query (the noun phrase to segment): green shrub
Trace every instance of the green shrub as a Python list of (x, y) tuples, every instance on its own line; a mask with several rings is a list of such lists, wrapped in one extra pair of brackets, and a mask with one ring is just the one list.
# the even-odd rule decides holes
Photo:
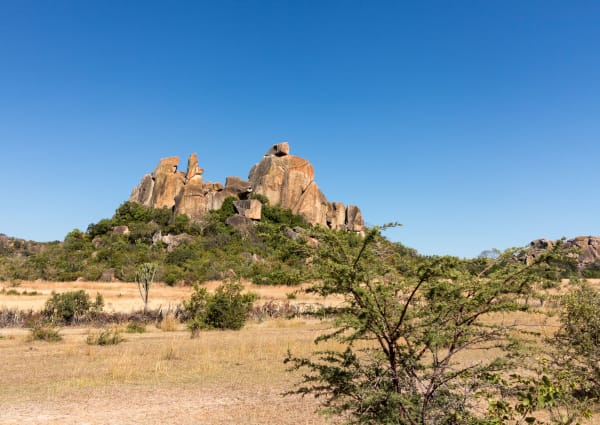
[(91, 302), (89, 295), (82, 289), (77, 291), (70, 291), (63, 293), (52, 292), (51, 297), (47, 300), (42, 314), (46, 317), (53, 321), (59, 321), (67, 323), (71, 323), (76, 319), (84, 318), (92, 313), (97, 312), (102, 310), (104, 303), (102, 295), (98, 293), (95, 302)]
[(248, 293), (242, 294), (243, 286), (238, 282), (234, 282), (230, 281), (219, 286), (216, 290), (214, 294), (210, 294), (205, 288), (200, 288), (196, 283), (194, 286), (194, 292), (188, 301), (184, 301), (184, 309), (186, 314), (188, 327), (192, 332), (192, 337), (197, 336), (199, 331), (203, 329), (230, 329), (237, 330), (241, 329), (247, 320), (247, 316), (251, 309), (256, 296), (254, 293)]
[(587, 268), (582, 271), (582, 277), (590, 279), (595, 278), (600, 278), (600, 262), (596, 262), (586, 267)]
[(286, 225), (292, 227), (300, 226), (301, 227), (308, 227), (307, 223), (303, 216), (295, 214), (290, 210), (276, 205), (263, 205), (262, 210), (262, 218), (265, 222), (269, 223), (281, 224)]
[(250, 293), (242, 294), (243, 286), (238, 282), (227, 282), (217, 288), (212, 298), (207, 317), (208, 323), (212, 326), (219, 329), (231, 329), (238, 330), (242, 328), (246, 321), (248, 314), (252, 307), (253, 303), (256, 298), (256, 294)]
[(34, 296), (39, 294), (37, 291), (33, 290), (34, 291), (29, 291), (25, 290), (21, 292), (15, 289), (11, 289), (7, 290), (3, 287), (1, 291), (0, 289), (0, 294), (9, 295), (17, 295)]
[(253, 265), (251, 273), (251, 277), (255, 285), (281, 285), (292, 286), (300, 284), (304, 280), (301, 271), (297, 269), (280, 265), (278, 264), (272, 267), (270, 267), (259, 264), (257, 265)]
[(564, 368), (577, 377), (581, 385), (582, 392), (592, 395), (596, 398), (600, 397), (600, 342), (600, 292), (585, 282), (583, 285), (574, 289), (564, 296), (562, 301), (561, 326), (552, 341), (557, 351), (553, 359)]
[(145, 333), (146, 331), (146, 324), (142, 322), (134, 321), (133, 322), (129, 322), (126, 328), (126, 332), (129, 333)]
[(116, 345), (124, 340), (117, 329), (113, 330), (102, 330), (97, 333), (91, 333), (87, 336), (86, 340), (87, 344), (92, 345), (99, 345), (103, 346), (108, 345)]
[(47, 324), (39, 323), (32, 325), (30, 339), (36, 341), (56, 342), (62, 340), (62, 336), (59, 334), (59, 330)]
[(98, 236), (109, 234), (114, 226), (113, 220), (109, 219), (102, 219), (97, 223), (88, 225), (86, 233), (89, 235), (90, 239), (93, 239)]
[(269, 205), (269, 201), (267, 197), (261, 194), (255, 193), (254, 193), (250, 196), (250, 200), (251, 199), (259, 200), (263, 206), (265, 205)]

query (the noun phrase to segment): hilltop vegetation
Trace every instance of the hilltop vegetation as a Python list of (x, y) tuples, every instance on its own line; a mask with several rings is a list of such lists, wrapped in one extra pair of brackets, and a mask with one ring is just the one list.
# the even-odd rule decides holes
[[(323, 276), (322, 264), (323, 246), (321, 242), (335, 234), (348, 247), (361, 244), (361, 236), (354, 232), (339, 231), (308, 223), (301, 215), (295, 215), (288, 209), (270, 204), (265, 196), (254, 195), (262, 204), (262, 220), (235, 226), (228, 220), (237, 214), (233, 205), (234, 198), (227, 198), (220, 209), (209, 212), (205, 219), (192, 221), (186, 214), (174, 214), (171, 209), (147, 207), (135, 202), (128, 201), (119, 206), (112, 217), (90, 224), (85, 231), (75, 229), (67, 234), (63, 241), (41, 243), (0, 236), (0, 281), (28, 280), (73, 281), (80, 279), (88, 281), (134, 281), (137, 266), (144, 263), (156, 263), (158, 267), (156, 279), (170, 285), (199, 283), (209, 280), (218, 280), (234, 276), (251, 280), (257, 284), (276, 284), (293, 285), (318, 279)], [(415, 250), (382, 238), (380, 243), (385, 244), (400, 256), (420, 257)], [(595, 263), (580, 272), (583, 277), (595, 277)], [(565, 266), (564, 278), (579, 272), (572, 263)], [(464, 261), (473, 265), (487, 261), (483, 258)]]
[[(126, 202), (119, 206), (112, 218), (103, 219), (89, 225), (86, 231), (76, 229), (67, 234), (63, 242), (36, 243), (6, 238), (0, 245), (0, 280), (28, 280), (71, 281), (82, 279), (91, 281), (116, 279), (133, 282), (138, 264), (151, 262), (159, 265), (156, 279), (171, 284), (200, 282), (228, 277), (233, 273), (239, 277), (250, 279), (259, 284), (282, 284), (293, 285), (319, 277), (317, 261), (319, 240), (333, 230), (308, 224), (302, 216), (292, 214), (290, 210), (270, 205), (265, 197), (255, 196), (263, 203), (262, 219), (250, 226), (236, 227), (226, 224), (227, 219), (235, 215), (232, 199), (227, 199), (219, 210), (211, 211), (205, 220), (192, 222), (187, 215), (174, 215), (170, 209), (146, 207), (134, 202)], [(346, 231), (344, 238), (348, 244), (357, 244), (361, 237)]]

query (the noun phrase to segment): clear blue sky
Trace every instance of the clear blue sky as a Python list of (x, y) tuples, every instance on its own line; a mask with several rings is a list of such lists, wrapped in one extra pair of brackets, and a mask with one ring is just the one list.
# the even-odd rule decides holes
[(62, 240), (67, 232), (112, 215), (145, 173), (152, 171), (161, 157), (179, 155), (184, 163), (189, 153), (197, 152), (207, 180), (222, 181), (230, 174), (245, 177), (271, 144), (287, 139), (293, 152), (313, 162), (317, 182), (329, 200), (359, 205), (368, 224), (397, 221), (405, 225), (387, 235), (426, 254), (451, 254), (471, 258), (485, 249), (524, 245), (534, 238), (600, 234), (599, 164), (600, 160), (600, 2), (596, 1), (265, 1), (225, 1), (1, 0), (0, 11), (0, 233), (35, 240)]

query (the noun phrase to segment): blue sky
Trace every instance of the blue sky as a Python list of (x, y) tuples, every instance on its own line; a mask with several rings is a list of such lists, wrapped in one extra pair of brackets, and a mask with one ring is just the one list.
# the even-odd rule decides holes
[(161, 157), (179, 155), (184, 163), (190, 153), (197, 152), (207, 181), (224, 181), (227, 175), (245, 176), (273, 142), (290, 141), (292, 153), (309, 159), (316, 169), (316, 181), (330, 200), (359, 205), (369, 225), (397, 221), (405, 225), (387, 235), (426, 254), (449, 254), (472, 258), (485, 249), (525, 245), (534, 238), (600, 234), (597, 164), (600, 152), (600, 1), (251, 1), (126, 1), (2, 0), (0, 12), (0, 233), (35, 240), (62, 240), (67, 232), (112, 215), (145, 173), (152, 171)]

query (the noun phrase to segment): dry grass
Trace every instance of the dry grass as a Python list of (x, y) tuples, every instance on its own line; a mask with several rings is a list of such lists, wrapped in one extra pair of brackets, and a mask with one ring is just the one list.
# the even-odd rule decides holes
[[(287, 372), (282, 362), (288, 350), (299, 356), (309, 355), (315, 348), (313, 340), (329, 326), (327, 322), (300, 319), (286, 320), (279, 319), (260, 322), (251, 321), (242, 331), (203, 331), (197, 339), (191, 339), (184, 326), (164, 326), (170, 333), (148, 325), (146, 333), (126, 334), (126, 340), (120, 344), (107, 346), (87, 345), (86, 336), (92, 331), (82, 328), (65, 328), (60, 331), (64, 341), (56, 343), (29, 340), (28, 329), (0, 329), (0, 352), (2, 356), (2, 384), (0, 388), (0, 424), (62, 424), (126, 425), (133, 424), (285, 424), (302, 425), (332, 423), (314, 412), (318, 404), (313, 398), (282, 397), (282, 393), (293, 388), (299, 377)], [(74, 282), (70, 283), (22, 282), (18, 291), (38, 291), (41, 295), (28, 296), (0, 295), (0, 307), (40, 309), (52, 290), (59, 292), (84, 288), (93, 297), (98, 291), (104, 295), (108, 311), (129, 312), (144, 307), (134, 283)], [(533, 313), (489, 316), (493, 323), (518, 324), (526, 329), (549, 335), (555, 330), (556, 319)], [(288, 301), (296, 303), (318, 303), (330, 305), (340, 303), (339, 297), (321, 301), (314, 296), (299, 292), (293, 301), (286, 296), (295, 289), (287, 287), (256, 287), (246, 283), (246, 289), (259, 293), (259, 301)], [(150, 293), (151, 308), (175, 306), (191, 294), (191, 288), (154, 284)], [(210, 282), (206, 286), (212, 291), (219, 282)], [(478, 351), (477, 356), (490, 356), (490, 352)], [(566, 291), (567, 284), (559, 291)]]
[(0, 387), (0, 423), (5, 424), (133, 424), (137, 423), (152, 424), (166, 423), (183, 424), (320, 424), (326, 422), (324, 418), (314, 413), (315, 401), (308, 398), (282, 397), (281, 393), (292, 388), (297, 378), (286, 372), (282, 361), (288, 349), (298, 354), (307, 354), (314, 349), (313, 339), (328, 325), (317, 321), (275, 320), (261, 323), (251, 323), (241, 331), (221, 331), (203, 332), (198, 339), (190, 339), (189, 332), (181, 331), (165, 333), (155, 329), (143, 334), (128, 334), (125, 342), (111, 346), (91, 346), (86, 344), (87, 329), (63, 329), (64, 341), (56, 344), (28, 341), (25, 334), (12, 332), (12, 338), (0, 339), (0, 350), (3, 355), (3, 383)]
[[(5, 307), (9, 309), (18, 308), (25, 310), (41, 310), (52, 291), (60, 293), (70, 291), (84, 289), (93, 299), (98, 292), (103, 295), (105, 302), (104, 310), (108, 312), (118, 312), (127, 313), (144, 309), (136, 283), (118, 282), (66, 282), (24, 281), (19, 284), (18, 292), (29, 292), (36, 291), (37, 295), (10, 295), (0, 292), (0, 308)], [(284, 302), (289, 301), (291, 304), (318, 303), (324, 305), (338, 305), (343, 301), (338, 297), (321, 298), (314, 294), (307, 294), (301, 291), (302, 287), (274, 286), (258, 286), (244, 281), (243, 284), (247, 291), (256, 292), (259, 296), (259, 302), (279, 301)], [(174, 308), (192, 294), (193, 288), (180, 286), (173, 287), (160, 283), (155, 283), (151, 286), (148, 306), (150, 310), (161, 308), (166, 311)], [(212, 292), (222, 282), (218, 281), (210, 281), (202, 285)], [(10, 290), (10, 285), (7, 281), (5, 284), (0, 283), (0, 289)], [(292, 300), (288, 300), (288, 294), (295, 292), (297, 297)]]
[[(309, 354), (314, 348), (313, 339), (327, 326), (319, 321), (287, 320), (271, 320), (259, 323), (251, 322), (241, 331), (221, 331), (203, 332), (198, 339), (190, 339), (190, 332), (168, 316), (157, 328), (148, 325), (146, 333), (126, 334), (126, 341), (116, 345), (105, 346), (87, 345), (86, 336), (99, 330), (68, 327), (61, 330), (64, 341), (54, 344), (28, 341), (29, 330), (25, 329), (0, 329), (0, 351), (2, 355), (2, 384), (0, 388), (0, 424), (165, 424), (321, 424), (329, 422), (314, 412), (317, 406), (313, 398), (281, 397), (282, 393), (291, 389), (298, 380), (284, 369), (283, 360), (289, 347), (295, 354)], [(105, 311), (126, 313), (143, 309), (136, 283), (66, 282), (22, 282), (19, 286), (18, 291), (37, 291), (38, 295), (19, 296), (0, 294), (0, 308), (41, 309), (52, 291), (61, 292), (84, 289), (93, 297), (99, 292), (105, 298)], [(151, 287), (149, 308), (173, 309), (191, 294), (191, 287), (172, 287), (158, 283)], [(283, 287), (258, 287), (245, 282), (246, 289), (259, 294), (259, 302), (288, 301), (287, 294), (298, 288)], [(324, 302), (311, 295), (299, 293), (293, 303)], [(211, 292), (221, 282), (209, 282), (205, 285)], [(332, 298), (324, 303), (339, 303), (339, 299)]]

